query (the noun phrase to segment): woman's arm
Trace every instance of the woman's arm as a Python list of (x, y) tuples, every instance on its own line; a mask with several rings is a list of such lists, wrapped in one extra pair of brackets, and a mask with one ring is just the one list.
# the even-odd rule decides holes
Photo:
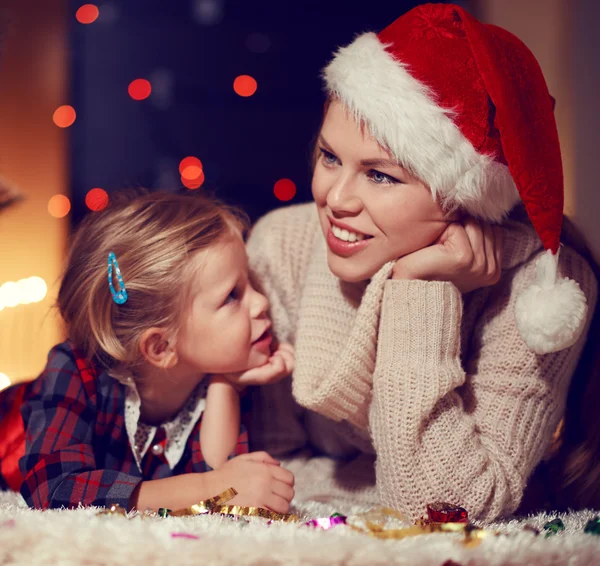
[(207, 391), (206, 406), (202, 418), (200, 430), (200, 446), (204, 460), (213, 469), (222, 465), (234, 451), (240, 431), (240, 395), (234, 386), (222, 376), (213, 376)]
[[(519, 336), (514, 321), (515, 297), (535, 279), (535, 267), (532, 261), (507, 274), (493, 290), (464, 352), (466, 373), (461, 362), (462, 297), (455, 286), (447, 282), (389, 281), (386, 285), (379, 334), (379, 346), (370, 417), (373, 440), (378, 456), (376, 468), (378, 488), (384, 503), (401, 509), (415, 518), (422, 515), (428, 502), (442, 500), (466, 506), (472, 518), (491, 520), (514, 511), (519, 504), (528, 478), (540, 460), (563, 413), (569, 383), (583, 344), (583, 338), (571, 348), (550, 355), (538, 356), (528, 349)], [(587, 296), (591, 314), (596, 300), (596, 283), (588, 266), (577, 256), (564, 250), (561, 257), (566, 275), (577, 280)]]

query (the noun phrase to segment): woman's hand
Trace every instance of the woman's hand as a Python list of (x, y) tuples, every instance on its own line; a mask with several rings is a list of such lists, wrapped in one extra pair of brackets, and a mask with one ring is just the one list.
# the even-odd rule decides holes
[(254, 452), (238, 456), (228, 461), (212, 472), (211, 482), (219, 482), (213, 489), (215, 494), (232, 487), (239, 493), (228, 504), (244, 506), (250, 506), (266, 508), (279, 513), (287, 513), (291, 502), (294, 496), (294, 477), (292, 473), (279, 465), (279, 461), (273, 458), (265, 452)]
[(224, 377), (240, 391), (246, 387), (252, 385), (264, 385), (280, 381), (291, 374), (294, 368), (294, 349), (291, 344), (283, 343), (278, 345), (276, 350), (270, 357), (266, 363), (259, 367), (253, 368), (241, 373), (224, 375)]
[(392, 279), (450, 281), (464, 294), (482, 287), (493, 285), (498, 282), (501, 274), (503, 251), (503, 241), (502, 230), (500, 226), (488, 224), (469, 217), (462, 222), (452, 222), (434, 244), (405, 256), (397, 260), (392, 273)]

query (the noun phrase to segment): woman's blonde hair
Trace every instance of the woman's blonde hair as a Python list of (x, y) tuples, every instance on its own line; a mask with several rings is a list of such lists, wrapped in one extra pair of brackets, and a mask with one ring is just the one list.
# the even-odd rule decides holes
[[(82, 222), (72, 243), (58, 296), (58, 308), (67, 325), (69, 338), (75, 347), (79, 348), (88, 360), (96, 359), (116, 378), (129, 377), (141, 359), (139, 340), (143, 331), (153, 327), (164, 328), (169, 334), (176, 335), (187, 297), (191, 271), (188, 267), (191, 253), (209, 248), (227, 236), (241, 236), (248, 225), (247, 219), (239, 210), (200, 194), (188, 195), (163, 192), (138, 193), (120, 194), (105, 210), (91, 214)], [(116, 255), (129, 299), (123, 304), (115, 304), (108, 283), (108, 255), (112, 251)]]

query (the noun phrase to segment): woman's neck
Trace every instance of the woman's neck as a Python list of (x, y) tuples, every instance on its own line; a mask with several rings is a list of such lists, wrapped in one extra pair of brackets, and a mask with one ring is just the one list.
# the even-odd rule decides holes
[(194, 375), (176, 375), (180, 372), (162, 370), (155, 368), (143, 368), (140, 374), (140, 378), (136, 381), (137, 389), (141, 402), (140, 420), (150, 425), (157, 426), (174, 418), (184, 406), (193, 392), (204, 377), (202, 374)]

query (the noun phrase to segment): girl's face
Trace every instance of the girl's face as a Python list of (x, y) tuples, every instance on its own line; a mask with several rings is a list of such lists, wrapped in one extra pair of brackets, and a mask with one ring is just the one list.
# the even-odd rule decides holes
[(206, 250), (192, 256), (194, 276), (191, 285), (191, 296), (189, 306), (177, 339), (177, 352), (179, 361), (195, 371), (204, 374), (220, 374), (242, 371), (265, 364), (270, 356), (271, 334), (271, 323), (267, 315), (268, 299), (253, 288), (248, 275), (248, 262), (243, 240), (239, 237), (230, 237)]
[(351, 282), (369, 279), (387, 262), (433, 244), (446, 228), (449, 220), (426, 186), (403, 169), (383, 147), (359, 126), (339, 101), (331, 101), (318, 140), (318, 155), (313, 173), (312, 192), (318, 208), (321, 226), (328, 245), (328, 262), (330, 270), (340, 279)]

